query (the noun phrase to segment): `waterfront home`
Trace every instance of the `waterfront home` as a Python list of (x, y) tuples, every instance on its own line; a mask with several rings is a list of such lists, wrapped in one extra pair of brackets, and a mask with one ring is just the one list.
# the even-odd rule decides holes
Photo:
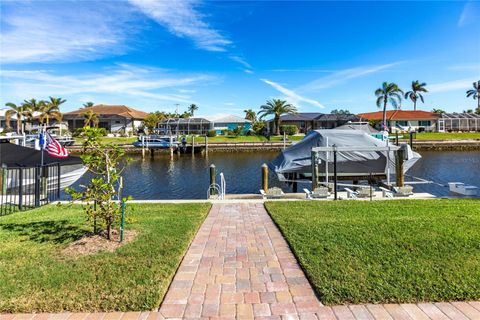
[(249, 131), (252, 127), (252, 123), (251, 121), (241, 117), (233, 115), (225, 115), (227, 116), (213, 117), (210, 119), (212, 123), (212, 130), (215, 130), (219, 134), (223, 134), (227, 131), (231, 131), (235, 130), (240, 127), (244, 133)]
[(161, 133), (165, 134), (182, 135), (196, 134), (201, 135), (207, 135), (208, 131), (212, 129), (212, 123), (208, 120), (204, 118), (196, 117), (192, 118), (172, 118), (166, 119), (160, 122), (157, 127)]
[[(300, 133), (306, 133), (312, 130), (325, 129), (332, 129), (345, 124), (349, 122), (354, 122), (359, 120), (358, 116), (351, 114), (326, 114), (314, 112), (302, 112), (304, 113), (289, 114), (281, 116), (281, 125), (296, 125)], [(272, 133), (274, 130), (274, 123), (273, 119), (268, 121), (268, 128)]]
[(468, 113), (443, 113), (438, 120), (438, 132), (473, 131), (480, 131), (480, 114)]
[[(430, 132), (437, 131), (437, 122), (440, 115), (432, 112), (417, 110), (388, 110), (386, 115), (387, 127), (392, 131), (411, 131), (409, 130), (420, 132), (425, 131)], [(377, 129), (381, 129), (381, 123), (383, 115), (383, 111), (378, 111), (374, 112), (357, 114), (361, 121), (370, 121), (375, 122), (375, 126)]]
[(101, 104), (90, 107), (82, 108), (69, 112), (63, 114), (63, 120), (68, 122), (69, 129), (73, 131), (84, 126), (85, 119), (84, 114), (91, 111), (97, 115), (98, 119), (98, 125), (100, 128), (104, 128), (111, 133), (123, 133), (134, 132), (142, 125), (144, 120), (148, 113), (134, 109), (124, 105), (106, 105)]
[(221, 116), (214, 116), (206, 118), (197, 117), (191, 118), (172, 118), (166, 119), (160, 122), (157, 127), (162, 133), (167, 134), (171, 133), (175, 135), (193, 134), (198, 135), (204, 135), (208, 133), (208, 131), (214, 130), (218, 134), (224, 134), (228, 131), (232, 131), (240, 127), (244, 133), (252, 128), (252, 121), (233, 115), (223, 115)]

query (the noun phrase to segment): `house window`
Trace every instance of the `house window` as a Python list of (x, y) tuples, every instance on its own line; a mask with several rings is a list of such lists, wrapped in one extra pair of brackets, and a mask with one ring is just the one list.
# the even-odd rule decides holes
[(120, 121), (115, 121), (116, 124), (120, 124), (122, 122)]
[(431, 125), (431, 121), (429, 120), (420, 120), (419, 122), (419, 126), (426, 127), (432, 126)]
[(401, 126), (407, 126), (408, 125), (408, 121), (407, 121), (401, 120), (403, 121), (397, 121), (397, 124)]

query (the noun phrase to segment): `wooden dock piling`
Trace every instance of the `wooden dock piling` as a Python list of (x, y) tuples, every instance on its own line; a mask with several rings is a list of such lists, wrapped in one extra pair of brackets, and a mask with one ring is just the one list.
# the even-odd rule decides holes
[(213, 195), (214, 193), (214, 187), (216, 183), (216, 168), (214, 164), (211, 164), (209, 168), (210, 180), (210, 195)]
[(396, 153), (396, 163), (395, 167), (396, 171), (396, 186), (399, 187), (403, 187), (404, 185), (404, 165), (405, 153), (403, 149), (399, 149)]
[(192, 147), (191, 154), (194, 155), (195, 143), (195, 137), (196, 136), (192, 135)]
[(262, 172), (262, 189), (266, 191), (268, 190), (268, 168), (267, 164), (264, 163), (262, 166), (261, 170)]

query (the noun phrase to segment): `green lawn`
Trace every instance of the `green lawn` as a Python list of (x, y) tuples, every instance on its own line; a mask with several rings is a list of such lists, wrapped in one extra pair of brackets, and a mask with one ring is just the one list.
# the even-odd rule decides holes
[(324, 304), (409, 302), (426, 301), (469, 300), (480, 300), (480, 200), (447, 200), (357, 201), (321, 202), (267, 202), (266, 207), (282, 231), (307, 274)]
[[(106, 137), (106, 136), (101, 138), (101, 141), (105, 143), (124, 144), (128, 144), (130, 145), (137, 140), (137, 137)], [(79, 137), (75, 138), (75, 145), (82, 145), (84, 141), (83, 138), (77, 138)]]
[[(217, 136), (215, 137), (208, 137), (208, 141), (213, 143), (218, 142), (239, 142), (237, 143), (246, 142), (283, 142), (283, 136), (271, 136), (269, 141), (265, 136)], [(299, 141), (305, 137), (302, 135), (288, 136), (287, 139), (293, 141)], [(203, 137), (198, 141), (203, 142)]]
[[(480, 139), (480, 132), (465, 132), (461, 133), (455, 132), (450, 132), (452, 133), (447, 132), (443, 133), (439, 132), (425, 132), (421, 133), (417, 133), (416, 136), (416, 140), (451, 140), (474, 139)], [(408, 134), (404, 134), (403, 136), (408, 139)]]
[(187, 248), (209, 209), (210, 204), (131, 204), (127, 229), (135, 229), (138, 234), (136, 240), (125, 245), (113, 253), (107, 252), (75, 258), (65, 256), (61, 252), (66, 245), (82, 236), (90, 227), (85, 225), (85, 217), (79, 205), (73, 208), (48, 206), (35, 210), (0, 217), (0, 312), (64, 311), (104, 311), (151, 310), (158, 307), (179, 264)]

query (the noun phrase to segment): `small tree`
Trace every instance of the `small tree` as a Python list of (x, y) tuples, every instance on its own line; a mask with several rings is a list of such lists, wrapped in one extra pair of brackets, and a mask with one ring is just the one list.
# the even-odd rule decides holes
[(114, 223), (120, 220), (121, 216), (121, 208), (118, 202), (113, 201), (115, 196), (119, 196), (120, 186), (119, 184), (122, 171), (124, 170), (125, 162), (121, 160), (125, 153), (123, 149), (116, 145), (112, 144), (105, 144), (100, 142), (101, 133), (98, 128), (85, 127), (83, 130), (86, 139), (84, 143), (84, 155), (82, 155), (82, 159), (89, 171), (96, 176), (90, 180), (90, 184), (84, 187), (84, 191), (77, 191), (71, 188), (67, 189), (73, 200), (80, 200), (86, 202), (84, 206), (84, 210), (90, 220), (95, 219), (99, 219), (101, 227), (105, 228), (106, 234), (106, 238), (110, 241), (112, 227)]

